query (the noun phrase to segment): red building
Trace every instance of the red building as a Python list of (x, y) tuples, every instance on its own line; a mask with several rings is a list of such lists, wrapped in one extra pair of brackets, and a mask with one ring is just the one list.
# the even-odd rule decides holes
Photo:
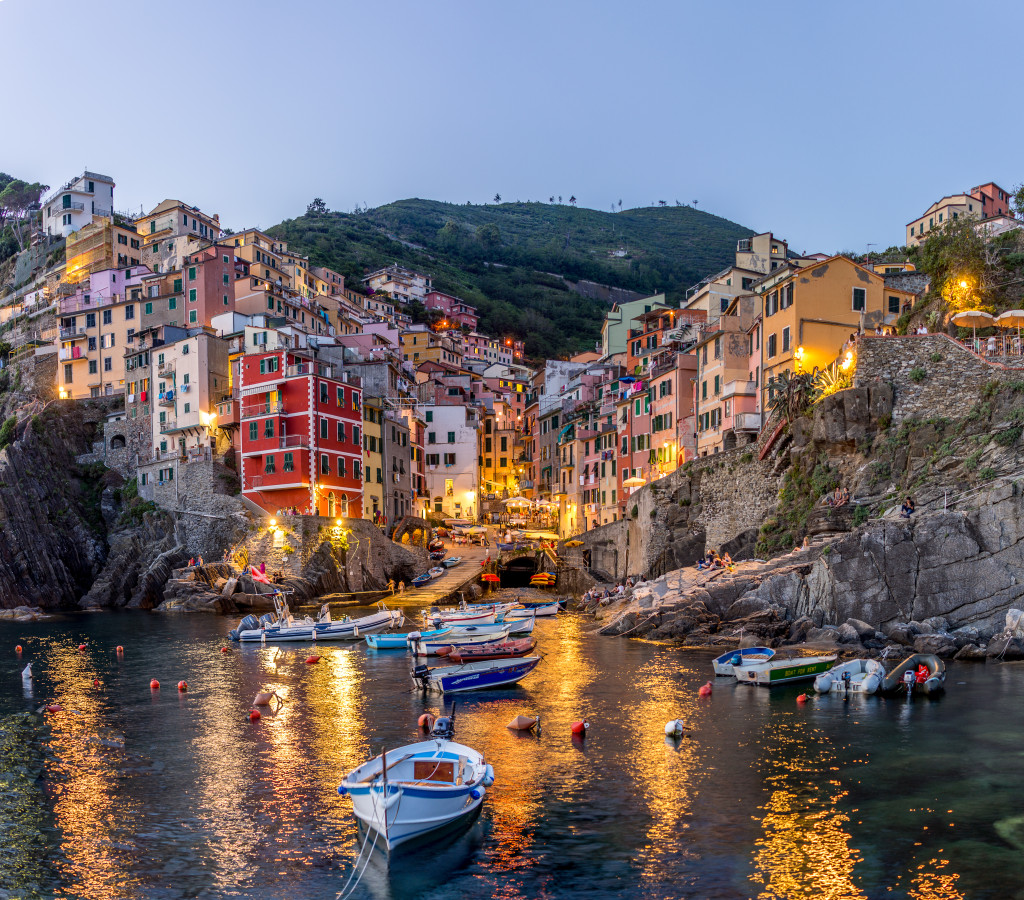
[(467, 304), (458, 298), (436, 290), (431, 290), (424, 296), (424, 304), (428, 310), (440, 310), (453, 327), (467, 327), (471, 332), (476, 329), (479, 318), (475, 308)]
[(354, 377), (332, 378), (332, 367), (299, 352), (283, 350), (278, 352), (243, 356), (239, 370), (241, 473), (243, 495), (273, 514), (294, 507), (302, 514), (358, 518), (362, 517), (362, 392)]

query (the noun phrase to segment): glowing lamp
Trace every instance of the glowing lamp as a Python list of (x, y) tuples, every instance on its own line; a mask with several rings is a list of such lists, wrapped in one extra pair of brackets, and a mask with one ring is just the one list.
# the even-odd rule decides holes
[(959, 284), (960, 288), (966, 289), (968, 285), (966, 281), (965, 280), (961, 280)]

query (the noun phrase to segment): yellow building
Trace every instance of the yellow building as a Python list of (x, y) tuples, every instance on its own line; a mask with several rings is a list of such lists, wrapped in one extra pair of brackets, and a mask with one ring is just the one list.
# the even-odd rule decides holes
[(90, 275), (108, 269), (132, 267), (141, 265), (141, 237), (133, 227), (122, 226), (105, 217), (94, 216), (92, 222), (67, 237), (66, 248), (66, 282), (77, 284), (87, 280)]
[(459, 367), (463, 365), (464, 357), (460, 346), (452, 338), (435, 332), (426, 325), (415, 325), (400, 334), (401, 347), (404, 360), (412, 363), (414, 368), (425, 362), (432, 362)]
[(383, 453), (383, 424), (384, 416), (382, 400), (378, 397), (363, 396), (363, 470), (364, 474), (363, 491), (363, 518), (373, 521), (377, 512), (384, 514)]
[(884, 277), (869, 270), (844, 256), (834, 256), (810, 266), (799, 268), (787, 266), (770, 275), (756, 286), (761, 299), (763, 330), (762, 353), (762, 398), (766, 409), (771, 384), (781, 373), (796, 374), (825, 368), (838, 358), (845, 343), (860, 330), (868, 331), (894, 321), (905, 304), (912, 303), (915, 295), (909, 292), (886, 287)]

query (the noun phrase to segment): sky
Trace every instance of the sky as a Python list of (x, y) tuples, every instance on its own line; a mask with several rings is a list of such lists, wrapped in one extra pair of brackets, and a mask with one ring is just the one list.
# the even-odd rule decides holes
[(220, 0), (0, 0), (0, 31), (7, 85), (0, 111), (0, 171), (56, 187), (86, 169), (114, 176), (118, 210), (147, 211), (168, 196), (219, 214), (227, 228), (266, 227), (302, 213), (316, 195), (339, 211), (411, 197), (474, 203), (576, 196), (580, 205), (605, 210), (679, 201), (787, 239), (797, 252), (879, 249), (904, 242), (904, 226), (937, 198), (993, 180), (1011, 190), (1024, 180), (1023, 119), (1012, 111), (1021, 73), (1012, 37), (1024, 22), (1024, 4), (899, 0), (845, 4), (826, 2), (519, 0), (515, 3), (310, 0), (224, 2)]

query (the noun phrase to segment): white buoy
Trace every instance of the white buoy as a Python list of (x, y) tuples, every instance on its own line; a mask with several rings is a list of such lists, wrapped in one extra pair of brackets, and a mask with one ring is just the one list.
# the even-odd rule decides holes
[(33, 677), (31, 667), (32, 663), (28, 663), (22, 672), (23, 681), (31, 681)]
[(665, 734), (668, 736), (678, 736), (682, 735), (686, 727), (682, 720), (678, 719), (668, 722), (665, 726)]

